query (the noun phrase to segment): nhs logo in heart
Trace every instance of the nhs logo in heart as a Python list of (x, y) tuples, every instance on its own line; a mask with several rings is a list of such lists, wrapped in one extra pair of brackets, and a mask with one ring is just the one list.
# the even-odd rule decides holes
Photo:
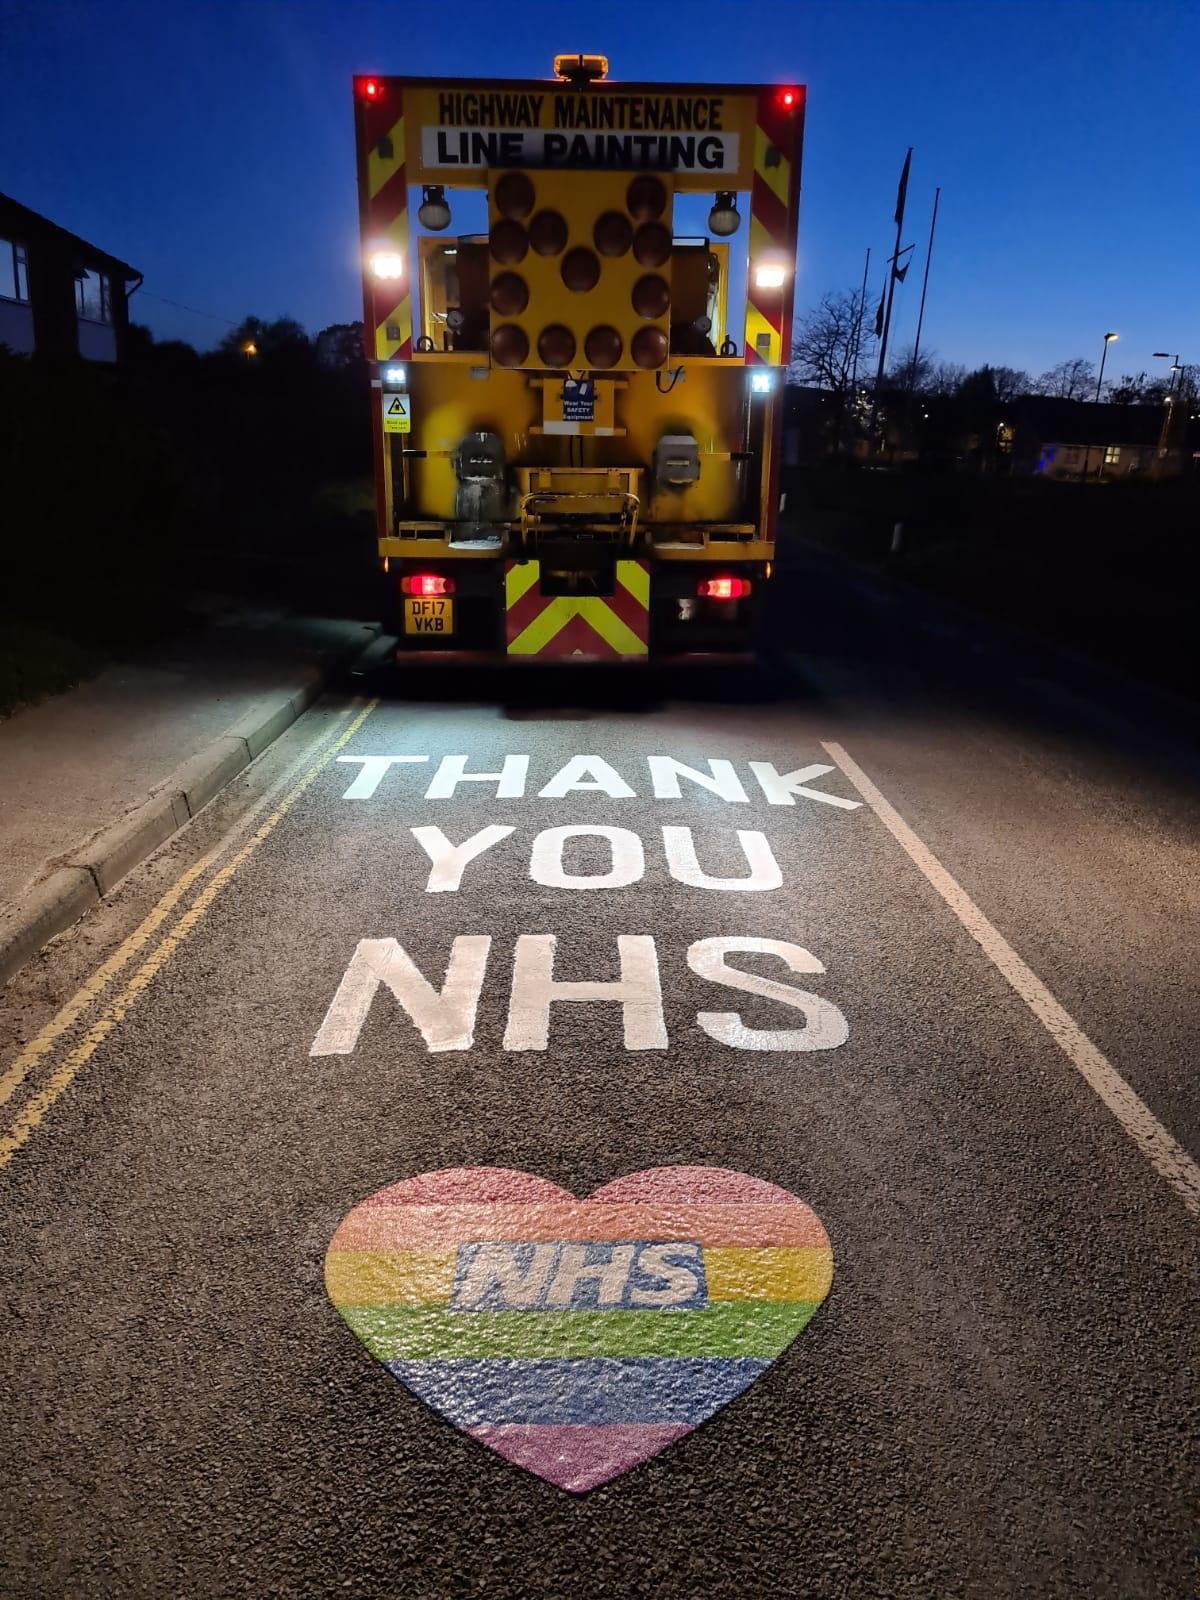
[(568, 1241), (526, 1244), (498, 1241), (459, 1245), (456, 1260), (456, 1278), (449, 1305), (459, 1311), (667, 1309), (698, 1309), (706, 1305), (702, 1247), (697, 1243)]
[(670, 1167), (640, 1172), (610, 1183), (582, 1202), (548, 1181), (509, 1169), (463, 1168), (428, 1174), (383, 1189), (352, 1209), (333, 1236), (326, 1259), (326, 1285), (334, 1305), (370, 1352), (421, 1399), (490, 1449), (565, 1489), (581, 1493), (629, 1469), (690, 1431), (752, 1383), (805, 1327), (831, 1286), (832, 1252), (824, 1227), (807, 1204), (772, 1183), (717, 1168)]

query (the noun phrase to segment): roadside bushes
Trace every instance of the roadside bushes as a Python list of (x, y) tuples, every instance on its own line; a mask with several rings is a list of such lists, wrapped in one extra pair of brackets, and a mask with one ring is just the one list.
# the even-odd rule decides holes
[(197, 589), (302, 603), (352, 606), (366, 585), (357, 579), (371, 540), (353, 510), (370, 479), (369, 386), (365, 362), (326, 368), (308, 343), (253, 362), (229, 351), (201, 357), (185, 345), (157, 345), (135, 328), (129, 360), (120, 368), (80, 361), (53, 363), (0, 354), (0, 620), (0, 708), (70, 681), (88, 668), (181, 626), (189, 595)]
[[(973, 475), (844, 470), (835, 465), (787, 469), (787, 533), (812, 540), (987, 613), (1033, 629), (1185, 694), (1200, 695), (1200, 675), (1194, 644), (1194, 597), (1200, 582), (1200, 481), (1184, 479), (1073, 484), (1026, 478), (986, 478)], [(904, 525), (899, 552), (890, 551), (895, 523)]]

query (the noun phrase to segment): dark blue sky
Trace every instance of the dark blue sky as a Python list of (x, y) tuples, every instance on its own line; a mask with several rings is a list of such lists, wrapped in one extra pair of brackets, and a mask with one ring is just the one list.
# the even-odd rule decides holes
[[(349, 79), (354, 72), (546, 77), (554, 50), (604, 50), (615, 78), (807, 82), (809, 92), (797, 307), (859, 282), (865, 246), (887, 255), (898, 170), (906, 144), (915, 145), (907, 238), (924, 246), (934, 185), (944, 188), (925, 339), (943, 360), (999, 362), (1039, 370), (1068, 355), (1097, 356), (1105, 330), (1121, 332), (1108, 370), (1151, 368), (1150, 351), (1169, 348), (1200, 360), (1200, 148), (1194, 119), (1200, 44), (1198, 0), (776, 0), (772, 3), (571, 3), (418, 5), (407, 0), (0, 0), (0, 188), (137, 266), (152, 293), (230, 319), (291, 313), (312, 329), (360, 315)], [(226, 328), (144, 296), (134, 304), (156, 333), (207, 346)], [(912, 338), (921, 262), (900, 291), (897, 340)]]

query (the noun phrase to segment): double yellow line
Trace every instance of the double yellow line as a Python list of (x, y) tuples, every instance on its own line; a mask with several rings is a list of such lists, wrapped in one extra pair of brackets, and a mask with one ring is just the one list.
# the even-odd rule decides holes
[(4, 1168), (31, 1137), (49, 1111), (153, 979), (202, 920), (225, 885), (259, 847), (337, 753), (353, 738), (379, 703), (376, 698), (360, 708), (349, 707), (333, 729), (315, 740), (262, 799), (204, 856), (182, 874), (135, 929), (68, 1002), (21, 1051), (0, 1077), (0, 1107), (8, 1103), (36, 1067), (52, 1053), (57, 1043), (98, 999), (117, 975), (150, 944), (194, 886), (201, 881), (268, 807), (273, 807), (236, 852), (208, 880), (179, 920), (161, 937), (117, 994), (108, 1002), (76, 1046), (61, 1060), (38, 1090), (24, 1104), (0, 1138), (0, 1169)]

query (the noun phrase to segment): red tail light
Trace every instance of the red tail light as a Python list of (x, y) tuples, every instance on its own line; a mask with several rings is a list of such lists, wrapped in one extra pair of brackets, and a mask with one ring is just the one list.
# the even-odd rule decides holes
[(455, 588), (454, 578), (436, 574), (408, 574), (401, 578), (401, 591), (404, 595), (427, 597), (445, 596), (453, 593)]
[(696, 591), (701, 598), (726, 601), (741, 599), (751, 592), (751, 581), (742, 577), (722, 576), (700, 580)]

